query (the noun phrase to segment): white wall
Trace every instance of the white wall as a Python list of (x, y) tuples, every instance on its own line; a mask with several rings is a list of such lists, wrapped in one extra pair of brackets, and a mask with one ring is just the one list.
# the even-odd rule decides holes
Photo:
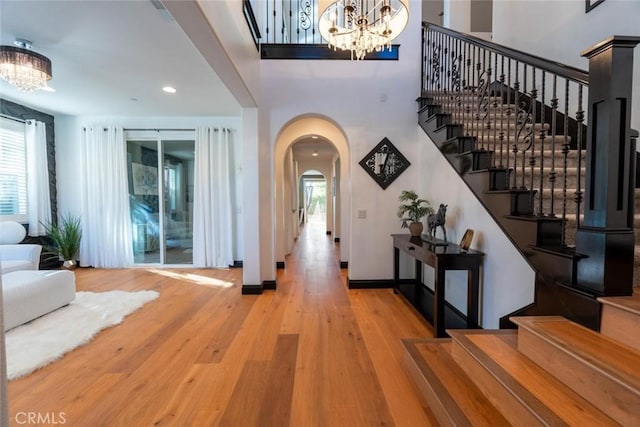
[(242, 146), (243, 136), (240, 118), (236, 117), (124, 117), (110, 116), (102, 117), (88, 116), (84, 117), (66, 116), (55, 116), (56, 147), (56, 162), (58, 205), (58, 212), (62, 214), (69, 212), (77, 215), (81, 214), (81, 195), (77, 183), (82, 180), (81, 167), (81, 130), (83, 126), (95, 124), (121, 126), (125, 128), (148, 129), (194, 129), (199, 126), (227, 127), (234, 130), (233, 136), (234, 150), (233, 154), (236, 186), (235, 199), (238, 205), (236, 209), (236, 228), (233, 233), (236, 238), (234, 260), (243, 260), (243, 229), (242, 225), (243, 189), (243, 155)]
[(444, 0), (422, 0), (422, 20), (428, 22), (438, 25), (443, 25)]
[(443, 26), (454, 30), (479, 37), (487, 40), (491, 40), (492, 32), (472, 32), (472, 22), (476, 17), (473, 16), (471, 6), (472, 0), (444, 0), (443, 5)]
[[(493, 41), (514, 48), (586, 70), (588, 69), (588, 60), (579, 56), (582, 51), (613, 35), (640, 35), (640, 1), (630, 0), (607, 0), (586, 14), (584, 0), (562, 1), (538, 0), (518, 1), (495, 1), (493, 7)], [(640, 130), (640, 48), (636, 47), (634, 54), (634, 82), (632, 106), (632, 127)]]
[[(459, 242), (467, 228), (475, 230), (471, 248), (485, 252), (481, 275), (482, 302), (481, 307), (481, 321), (483, 329), (499, 328), (499, 318), (533, 302), (535, 273), (505, 234), (429, 138), (422, 130), (418, 129), (420, 149), (420, 168), (422, 172), (417, 189), (420, 196), (427, 199), (435, 211), (441, 202), (447, 204), (446, 226), (448, 241)], [(462, 312), (466, 314), (466, 299), (467, 279), (466, 272), (446, 272), (445, 287), (446, 299)], [(433, 288), (433, 269), (425, 267), (424, 283)], [(437, 230), (439, 238), (441, 231)]]
[[(408, 28), (397, 38), (400, 45), (400, 61), (262, 61), (262, 108), (268, 111), (270, 127), (269, 139), (273, 147), (279, 132), (288, 121), (305, 113), (322, 115), (330, 118), (345, 132), (351, 153), (350, 162), (351, 176), (347, 177), (351, 196), (350, 205), (351, 209), (350, 246), (348, 259), (341, 259), (349, 262), (349, 278), (355, 280), (391, 278), (393, 270), (391, 233), (400, 232), (400, 223), (396, 215), (397, 198), (401, 190), (412, 187), (418, 178), (419, 166), (411, 166), (387, 190), (382, 190), (357, 163), (386, 136), (411, 162), (418, 157), (415, 128), (417, 105), (415, 100), (420, 90), (420, 54), (421, 48), (420, 13), (412, 13)], [(358, 210), (367, 210), (367, 219), (355, 219)], [(411, 2), (409, 10), (420, 11), (420, 2)], [(274, 161), (270, 152), (269, 162)]]

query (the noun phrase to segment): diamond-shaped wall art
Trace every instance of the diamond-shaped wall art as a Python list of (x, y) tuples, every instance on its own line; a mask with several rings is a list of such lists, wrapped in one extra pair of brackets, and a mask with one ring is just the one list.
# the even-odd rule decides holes
[(387, 188), (406, 168), (410, 166), (410, 163), (386, 137), (359, 162), (359, 163), (365, 170), (380, 186), (383, 190)]

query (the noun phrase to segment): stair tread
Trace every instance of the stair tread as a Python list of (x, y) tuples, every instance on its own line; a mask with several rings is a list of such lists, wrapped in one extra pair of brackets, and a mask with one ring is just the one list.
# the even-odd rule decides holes
[(617, 423), (577, 393), (572, 390), (518, 351), (517, 346), (517, 331), (500, 331), (458, 330), (449, 332), (454, 340), (462, 345), (482, 364), (492, 373), (504, 387), (510, 389), (522, 403), (543, 420), (553, 424), (560, 422), (573, 423), (582, 422), (588, 425), (617, 425)]
[(559, 316), (531, 316), (527, 317), (515, 317), (510, 319), (521, 328), (525, 328), (566, 352), (573, 355), (621, 384), (625, 384), (640, 397), (640, 352), (616, 341)]
[(488, 426), (510, 425), (501, 413), (496, 409), (455, 361), (451, 355), (451, 339), (402, 339), (403, 344), (408, 355), (422, 377), (418, 381), (426, 381), (431, 389), (445, 409), (453, 425)]
[[(599, 297), (597, 300), (603, 304), (610, 305), (635, 314), (640, 316), (640, 294), (637, 293), (632, 296), (608, 297)], [(636, 250), (637, 250), (640, 245), (636, 245)]]

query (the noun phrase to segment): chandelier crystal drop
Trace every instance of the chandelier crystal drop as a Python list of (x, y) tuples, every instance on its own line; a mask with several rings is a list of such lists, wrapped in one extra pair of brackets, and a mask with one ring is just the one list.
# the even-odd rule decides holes
[(30, 50), (32, 44), (28, 41), (19, 39), (15, 41), (16, 46), (10, 46), (4, 45), (0, 46), (0, 77), (20, 90), (26, 92), (31, 92), (46, 88), (48, 80), (52, 79), (51, 62), (47, 57)]
[(337, 0), (327, 5), (320, 16), (319, 29), (321, 34), (328, 43), (329, 48), (351, 51), (351, 59), (361, 60), (370, 52), (380, 52), (386, 48), (391, 51), (391, 43), (405, 28), (409, 18), (407, 0)]

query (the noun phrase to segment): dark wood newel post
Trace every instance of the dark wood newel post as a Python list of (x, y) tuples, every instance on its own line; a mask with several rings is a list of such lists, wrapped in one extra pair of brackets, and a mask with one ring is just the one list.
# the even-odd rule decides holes
[(634, 194), (633, 182), (635, 159), (635, 140), (632, 136), (630, 126), (633, 71), (633, 49), (640, 41), (640, 37), (614, 36), (583, 52), (582, 56), (589, 58), (588, 124), (584, 218), (576, 236), (576, 251), (589, 257), (578, 261), (577, 285), (608, 296), (631, 295), (633, 290), (634, 236), (633, 224)]

